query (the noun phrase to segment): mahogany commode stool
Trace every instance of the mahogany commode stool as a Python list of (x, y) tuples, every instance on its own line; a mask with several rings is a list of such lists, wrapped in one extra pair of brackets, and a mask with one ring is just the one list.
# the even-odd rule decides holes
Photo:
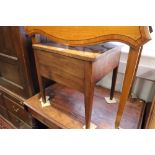
[[(35, 58), (37, 66), (38, 76), (40, 80), (40, 87), (44, 86), (41, 79), (43, 77), (56, 81), (58, 83), (78, 90), (84, 94), (85, 112), (86, 124), (86, 128), (90, 128), (90, 122), (92, 109), (94, 90), (95, 85), (97, 81), (98, 81), (114, 69), (114, 78), (112, 86), (114, 88), (116, 77), (117, 71), (116, 71), (119, 63), (120, 53), (120, 47), (116, 47), (108, 50), (105, 45), (99, 46), (102, 47), (102, 51), (95, 51), (99, 45), (88, 47), (83, 47), (82, 51), (72, 47), (71, 49), (66, 48), (66, 46), (62, 47), (57, 46), (57, 44), (44, 45), (42, 44), (33, 44), (35, 54)], [(46, 102), (45, 93), (44, 88), (40, 88), (43, 102)], [(111, 95), (115, 91), (112, 88)]]
[[(43, 77), (56, 81), (56, 82), (75, 89), (78, 90), (84, 94), (85, 114), (86, 128), (90, 128), (91, 116), (92, 109), (94, 88), (97, 81), (98, 81), (110, 72), (113, 71), (114, 73), (112, 85), (111, 98), (113, 97), (113, 93), (116, 79), (117, 69), (119, 61), (120, 55), (120, 47), (113, 48), (107, 49), (103, 52), (100, 50), (94, 50), (94, 45), (92, 51), (91, 48), (85, 45), (92, 45), (104, 42), (111, 41), (119, 41), (127, 43), (131, 47), (130, 49), (125, 78), (123, 85), (123, 89), (121, 97), (115, 124), (115, 127), (118, 128), (125, 104), (136, 72), (140, 57), (142, 45), (150, 39), (149, 32), (147, 27), (104, 27), (105, 26), (97, 27), (80, 27), (76, 26), (66, 27), (33, 27), (25, 27), (29, 34), (33, 36), (33, 45), (34, 51), (40, 90), (43, 102), (46, 102), (45, 91), (43, 84)], [(50, 39), (63, 44), (63, 45), (51, 43), (52, 44), (45, 44), (37, 43), (35, 38), (35, 34), (40, 34), (44, 35)], [(76, 50), (77, 46), (86, 46), (81, 50)]]

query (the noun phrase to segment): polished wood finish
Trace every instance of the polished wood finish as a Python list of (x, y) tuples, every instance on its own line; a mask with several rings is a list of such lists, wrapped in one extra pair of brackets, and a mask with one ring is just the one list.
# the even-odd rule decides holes
[(16, 126), (16, 128), (31, 128), (32, 125), (30, 115), (24, 110), (24, 106), (22, 103), (25, 99), (29, 98), (37, 92), (37, 81), (34, 61), (33, 57), (32, 46), (30, 37), (27, 36), (25, 32), (24, 27), (10, 26), (1, 26), (0, 29), (0, 91), (1, 95), (0, 110), (0, 114)]
[(135, 47), (140, 46), (146, 42), (151, 39), (149, 33), (149, 28), (145, 26), (51, 26), (28, 26), (27, 28), (26, 26), (26, 31), (31, 35), (37, 34), (41, 34), (46, 36), (52, 40), (68, 45), (76, 46), (79, 45), (88, 45), (100, 43), (110, 41), (118, 41), (123, 42), (133, 47)]
[[(34, 49), (37, 67), (37, 69), (41, 93), (41, 98), (42, 96), (44, 103), (46, 100), (45, 95), (45, 91), (43, 87), (42, 79), (43, 77), (54, 80), (55, 81), (66, 86), (73, 88), (79, 91), (84, 93), (85, 99), (85, 106), (86, 124), (86, 128), (90, 128), (91, 115), (93, 100), (93, 95), (95, 83), (101, 79), (104, 76), (110, 72), (116, 67), (117, 67), (119, 63), (120, 53), (120, 47), (116, 47), (101, 53), (90, 52), (94, 50), (88, 51), (79, 51), (72, 49), (73, 50), (69, 49), (70, 50), (63, 48), (61, 51), (59, 47), (52, 45), (46, 46), (38, 44), (39, 45), (35, 44)], [(90, 59), (89, 55), (92, 55), (92, 59)], [(58, 52), (57, 49), (58, 48)]]
[(32, 124), (31, 115), (27, 112), (25, 111), (23, 103), (25, 99), (24, 99), (8, 90), (2, 87), (0, 87), (0, 91), (1, 95), (0, 100), (0, 115), (1, 115), (6, 119), (12, 123), (16, 128), (31, 128)]
[[(147, 42), (151, 39), (150, 35), (149, 28), (145, 26), (93, 26), (87, 27), (83, 26), (79, 27), (80, 26), (68, 26), (58, 27), (60, 26), (54, 27), (39, 27), (33, 26), (35, 27), (26, 27), (26, 29), (29, 34), (30, 35), (34, 36), (34, 34), (40, 34), (44, 35), (53, 40), (64, 44), (66, 45), (70, 45), (74, 46), (78, 45), (89, 45), (110, 41), (118, 41), (123, 42), (129, 45), (130, 46), (130, 50), (128, 58), (127, 66), (123, 83), (122, 94), (121, 96), (117, 114), (116, 117), (115, 128), (119, 128), (120, 123), (123, 112), (125, 105), (127, 99), (134, 79), (138, 65), (141, 52), (140, 53), (140, 48)], [(96, 80), (98, 80), (100, 76), (95, 76)], [(104, 60), (100, 62), (104, 63)], [(98, 75), (100, 75), (100, 72), (98, 72)], [(114, 59), (110, 59), (112, 60), (111, 63)], [(53, 50), (54, 54), (55, 50)], [(71, 56), (70, 54), (67, 56)]]
[[(27, 98), (33, 95), (34, 93), (34, 87), (33, 82), (35, 83), (32, 78), (31, 79), (29, 66), (30, 65), (29, 61), (28, 56), (32, 57), (32, 49), (30, 49), (29, 44), (31, 44), (30, 40), (27, 38), (23, 27), (12, 27), (14, 26), (9, 27), (3, 26), (4, 27), (0, 27), (0, 85), (25, 98)], [(31, 66), (33, 69), (33, 63), (32, 61)], [(35, 71), (34, 70), (34, 75), (32, 75), (33, 78), (35, 75)]]
[[(50, 128), (59, 129), (59, 128), (66, 129), (66, 128), (71, 129), (82, 129), (85, 124), (85, 114), (84, 95), (78, 91), (69, 88), (58, 84), (55, 84), (46, 89), (46, 93), (51, 97), (50, 100), (51, 105), (48, 107), (42, 108), (38, 99), (39, 98), (39, 94), (36, 95), (30, 98), (24, 102), (25, 106), (29, 107), (28, 108), (28, 110), (32, 115), (32, 116), (40, 121), (46, 125)], [(104, 98), (105, 96), (109, 95), (110, 91), (107, 89), (97, 86), (96, 88), (95, 86), (94, 97), (94, 101), (93, 106), (92, 117), (91, 121), (96, 125), (97, 125), (97, 129), (106, 129), (115, 128), (114, 124), (115, 120), (115, 116), (117, 111), (118, 102), (117, 104), (107, 104)], [(142, 122), (141, 118), (143, 117), (145, 107), (145, 103), (142, 101), (138, 99), (135, 100), (129, 99), (126, 104), (126, 106), (123, 115), (120, 127), (122, 128), (129, 129), (134, 129), (141, 128), (141, 124)], [(116, 92), (115, 94), (115, 98), (119, 101), (120, 95), (120, 93)]]
[[(51, 53), (46, 53), (42, 50), (36, 50), (35, 53), (37, 61), (37, 67), (39, 70), (39, 74), (44, 77), (54, 80), (65, 85), (67, 85), (71, 87), (75, 87), (77, 89), (81, 91), (83, 91), (83, 87), (84, 72), (83, 70), (84, 66), (84, 62), (80, 60), (76, 59), (72, 59), (65, 56), (63, 56), (53, 53), (51, 56)], [(78, 86), (77, 84), (78, 82)]]
[(139, 59), (139, 55), (141, 54), (139, 48), (137, 49), (136, 50), (131, 48), (129, 53), (127, 63), (124, 79), (122, 91), (122, 94), (120, 99), (120, 103), (118, 107), (118, 111), (116, 117), (115, 127), (118, 128), (119, 128), (119, 126), (121, 118), (122, 115), (124, 110), (125, 104), (124, 104), (127, 99), (134, 80), (138, 63), (137, 63)]
[(87, 129), (90, 128), (91, 116), (92, 112), (93, 100), (94, 94), (95, 80), (94, 75), (95, 77), (93, 65), (91, 62), (85, 62), (84, 71), (84, 75), (85, 73), (84, 78), (85, 76), (84, 81), (84, 95), (85, 111), (85, 117), (86, 127)]

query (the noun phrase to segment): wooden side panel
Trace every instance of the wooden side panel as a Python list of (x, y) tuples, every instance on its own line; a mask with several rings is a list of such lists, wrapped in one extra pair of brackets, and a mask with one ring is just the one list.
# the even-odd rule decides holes
[[(20, 45), (18, 32), (18, 28), (16, 27), (0, 27), (0, 33), (1, 31), (0, 40), (1, 40), (0, 47), (0, 85), (4, 86), (6, 88), (11, 90), (16, 93), (21, 95), (24, 88), (23, 79), (21, 75), (23, 75), (22, 72), (21, 65), (19, 65), (19, 58), (18, 54), (19, 50), (21, 52), (19, 47)], [(18, 47), (17, 45), (18, 43)]]
[(41, 75), (45, 77), (53, 80), (61, 84), (74, 88), (78, 89), (78, 90), (83, 92), (84, 71), (84, 62), (80, 60), (66, 57), (67, 56), (63, 56), (55, 54), (51, 54), (47, 52), (41, 51), (35, 51), (37, 55), (39, 66), (40, 71)]
[(66, 72), (66, 74), (70, 74), (81, 79), (85, 78), (84, 77), (84, 71), (83, 69), (84, 65), (84, 61), (81, 61), (77, 59), (70, 58), (66, 56), (62, 56), (57, 54), (50, 53), (43, 51), (34, 51), (37, 52), (37, 56), (39, 63), (45, 65), (49, 66), (54, 69), (59, 70), (63, 72)]
[[(30, 61), (26, 58), (28, 58), (29, 52), (32, 52), (28, 46), (30, 42), (28, 44), (27, 40), (23, 27), (9, 26), (3, 26), (1, 27), (0, 28), (0, 85), (25, 98), (32, 96), (33, 91), (33, 87), (31, 81), (34, 75), (30, 78), (30, 73), (28, 61)], [(32, 61), (32, 57), (30, 60)], [(32, 70), (33, 66), (31, 66)]]
[(14, 27), (4, 26), (5, 27), (1, 27), (0, 30), (0, 55), (3, 54), (7, 57), (7, 56), (11, 56), (15, 58), (17, 58), (16, 47), (15, 43), (11, 40), (14, 40), (15, 39), (14, 36), (15, 38), (14, 34), (15, 35), (14, 31)]
[(93, 63), (93, 64), (95, 75), (94, 79), (96, 82), (102, 78), (110, 72), (116, 67), (119, 65), (119, 61), (120, 57), (121, 49), (120, 47), (115, 47), (117, 48), (114, 48), (105, 52), (98, 60)]
[(1, 75), (0, 79), (12, 84), (13, 85), (15, 85), (15, 87), (19, 87), (19, 88), (23, 89), (22, 83), (19, 70), (20, 70), (20, 68), (18, 64), (13, 65), (9, 63), (4, 62), (0, 62), (0, 67)]

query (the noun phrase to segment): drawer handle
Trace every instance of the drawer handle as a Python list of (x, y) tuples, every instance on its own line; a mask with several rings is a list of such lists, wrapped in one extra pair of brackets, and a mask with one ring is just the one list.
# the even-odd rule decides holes
[(16, 112), (20, 111), (19, 110), (19, 108), (15, 108), (13, 105), (13, 110)]
[(18, 112), (19, 110), (19, 108), (15, 109), (15, 112)]

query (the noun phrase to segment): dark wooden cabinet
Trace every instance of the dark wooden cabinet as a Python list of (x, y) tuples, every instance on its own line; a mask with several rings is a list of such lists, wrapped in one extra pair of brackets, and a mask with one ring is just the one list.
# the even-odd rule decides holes
[[(25, 98), (27, 98), (33, 94), (34, 90), (33, 79), (34, 78), (30, 76), (31, 72), (30, 69), (34, 68), (34, 65), (32, 61), (30, 62), (31, 59), (28, 59), (29, 56), (32, 55), (31, 41), (30, 40), (26, 35), (23, 27), (0, 27), (0, 85)], [(35, 74), (31, 75), (35, 77)]]
[(1, 91), (0, 106), (0, 113), (3, 117), (9, 121), (17, 128), (31, 128), (32, 126), (32, 119), (30, 114), (25, 110), (23, 105), (24, 99), (21, 98), (15, 94), (11, 93), (7, 90), (1, 87)]
[(32, 122), (30, 114), (24, 109), (24, 105), (23, 104), (24, 100), (30, 97), (36, 93), (37, 91), (37, 81), (34, 61), (33, 56), (34, 58), (33, 53), (31, 45), (31, 41), (26, 34), (24, 30), (24, 27), (4, 26), (0, 28), (0, 114), (12, 123), (15, 127), (20, 128), (31, 128), (32, 124)]

